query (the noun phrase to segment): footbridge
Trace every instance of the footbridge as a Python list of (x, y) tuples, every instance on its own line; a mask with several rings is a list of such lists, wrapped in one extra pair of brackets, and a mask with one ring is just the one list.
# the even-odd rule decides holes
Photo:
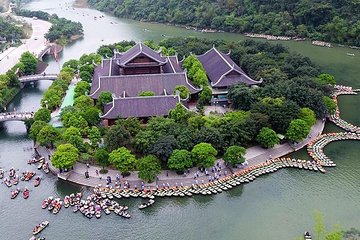
[(24, 121), (26, 120), (34, 117), (34, 112), (7, 112), (3, 113), (0, 113), (0, 122), (13, 121)]
[(36, 82), (42, 80), (50, 80), (52, 81), (57, 80), (58, 76), (58, 74), (39, 74), (37, 75), (31, 75), (20, 77), (19, 80), (22, 86), (23, 86), (27, 83), (31, 83)]

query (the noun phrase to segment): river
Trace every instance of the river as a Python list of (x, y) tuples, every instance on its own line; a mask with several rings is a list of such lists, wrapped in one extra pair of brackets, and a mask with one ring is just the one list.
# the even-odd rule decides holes
[[(136, 209), (141, 200), (126, 200), (125, 204), (129, 205), (132, 219), (126, 220), (114, 215), (104, 216), (98, 220), (94, 219), (90, 220), (69, 210), (63, 210), (55, 216), (41, 209), (41, 201), (50, 195), (62, 197), (72, 192), (87, 189), (57, 180), (54, 176), (46, 176), (39, 187), (35, 189), (31, 186), (30, 199), (24, 200), (21, 196), (14, 200), (10, 200), (10, 191), (4, 186), (0, 186), (0, 230), (4, 239), (28, 239), (35, 224), (48, 219), (51, 225), (41, 234), (48, 239), (170, 239), (182, 240), (193, 239), (240, 239), (263, 240), (293, 239), (307, 230), (312, 229), (314, 211), (319, 210), (325, 215), (327, 227), (339, 222), (345, 230), (354, 227), (360, 228), (360, 168), (358, 142), (335, 142), (326, 147), (325, 151), (337, 164), (336, 168), (329, 169), (325, 175), (317, 173), (291, 169), (283, 169), (274, 174), (261, 177), (251, 184), (243, 185), (225, 193), (207, 197), (159, 199), (153, 207), (144, 211)], [(41, 10), (81, 22), (84, 27), (84, 38), (66, 47), (60, 55), (60, 64), (69, 59), (79, 57), (83, 54), (95, 51), (100, 45), (125, 40), (141, 41), (147, 39), (160, 40), (163, 33), (167, 36), (193, 36), (234, 40), (244, 39), (242, 35), (226, 33), (201, 33), (166, 25), (145, 23), (115, 18), (106, 14), (104, 19), (94, 21), (94, 17), (103, 14), (95, 10), (86, 8), (73, 10), (64, 8), (64, 0), (33, 1), (25, 7), (31, 10)], [(281, 42), (291, 49), (309, 57), (326, 71), (335, 75), (338, 82), (360, 88), (359, 75), (360, 77), (360, 51), (337, 47), (330, 49), (312, 46), (309, 42)], [(27, 136), (23, 122), (7, 122), (0, 129), (0, 167), (7, 169), (15, 167), (21, 170), (34, 170), (35, 167), (26, 165), (26, 160), (32, 157), (32, 142)], [(52, 82), (43, 80), (35, 86), (26, 88), (13, 100), (8, 109), (27, 110), (38, 110), (42, 94)], [(354, 124), (360, 125), (360, 115), (354, 107), (360, 105), (360, 96), (339, 97), (343, 117)], [(52, 56), (47, 59), (49, 66), (48, 72), (59, 71), (59, 65)], [(299, 157), (307, 158), (304, 150), (294, 154)], [(327, 125), (326, 131), (338, 130), (334, 125)], [(353, 57), (346, 56), (347, 52), (353, 52), (357, 55)], [(23, 188), (25, 183), (20, 183)]]

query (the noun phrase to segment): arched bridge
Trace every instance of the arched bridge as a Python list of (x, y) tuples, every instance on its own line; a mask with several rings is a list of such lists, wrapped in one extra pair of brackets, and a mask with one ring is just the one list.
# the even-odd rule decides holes
[(11, 121), (24, 121), (26, 120), (34, 117), (34, 112), (3, 112), (5, 113), (0, 113), (0, 122)]
[(32, 75), (24, 76), (19, 78), (20, 83), (26, 84), (24, 83), (26, 83), (38, 81), (43, 80), (55, 80), (59, 77), (58, 76), (57, 74), (40, 74), (36, 75)]

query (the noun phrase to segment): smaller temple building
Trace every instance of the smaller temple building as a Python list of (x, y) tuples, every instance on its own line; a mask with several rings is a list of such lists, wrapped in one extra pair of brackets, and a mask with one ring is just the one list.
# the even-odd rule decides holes
[(209, 79), (213, 94), (213, 102), (227, 102), (227, 95), (229, 87), (238, 84), (243, 83), (249, 86), (254, 86), (262, 83), (262, 81), (256, 81), (250, 78), (230, 57), (229, 54), (225, 54), (214, 47), (202, 55), (196, 56), (202, 64), (206, 72)]

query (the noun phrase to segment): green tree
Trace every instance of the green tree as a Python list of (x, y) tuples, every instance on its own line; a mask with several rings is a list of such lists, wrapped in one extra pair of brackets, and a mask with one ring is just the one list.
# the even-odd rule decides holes
[(185, 150), (181, 150), (175, 149), (177, 150), (174, 150), (169, 159), (168, 164), (169, 169), (171, 169), (177, 171), (183, 171), (188, 168), (192, 167), (193, 163), (192, 159), (191, 154), (189, 151)]
[(103, 170), (106, 169), (104, 168), (110, 165), (109, 158), (109, 154), (105, 148), (100, 148), (96, 150), (95, 154), (95, 158), (98, 164), (103, 167)]
[(41, 129), (47, 125), (47, 123), (43, 121), (35, 121), (31, 126), (30, 130), (29, 131), (29, 135), (32, 140), (36, 141), (39, 133)]
[(71, 168), (79, 158), (79, 153), (77, 148), (70, 144), (61, 144), (63, 145), (59, 145), (56, 151), (52, 157), (51, 156), (51, 161), (52, 165), (56, 167), (56, 168), (67, 169)]
[(111, 93), (107, 91), (102, 91), (104, 92), (101, 92), (99, 96), (98, 101), (100, 105), (101, 106), (102, 106), (113, 101), (112, 93)]
[(207, 86), (205, 86), (201, 92), (199, 96), (199, 104), (201, 105), (205, 105), (209, 103), (211, 101), (212, 97), (212, 90)]
[(91, 83), (92, 79), (92, 74), (90, 72), (86, 71), (80, 71), (80, 72), (79, 76), (81, 80), (86, 82)]
[(67, 128), (63, 134), (62, 133), (62, 137), (66, 142), (71, 144), (77, 148), (78, 150), (83, 151), (85, 150), (84, 146), (84, 142), (79, 129), (75, 127), (71, 126), (72, 127)]
[(100, 130), (96, 127), (95, 126), (91, 127), (88, 131), (88, 136), (92, 146), (96, 148), (97, 148), (99, 144), (101, 141), (101, 135)]
[(186, 121), (190, 116), (189, 112), (188, 111), (181, 103), (177, 103), (176, 107), (173, 109), (169, 111), (169, 117), (172, 119), (174, 119), (174, 121), (179, 123), (182, 122), (186, 122)]
[(71, 59), (67, 61), (63, 64), (63, 67), (68, 67), (74, 69), (78, 69), (79, 61), (75, 59)]
[(51, 120), (51, 111), (49, 109), (45, 108), (41, 108), (35, 113), (34, 118), (34, 120), (37, 121), (42, 121), (47, 123), (48, 122)]
[(120, 119), (116, 121), (116, 124), (119, 125), (123, 126), (129, 132), (132, 137), (135, 137), (141, 129), (141, 123), (139, 119), (134, 117), (130, 117), (125, 119)]
[(321, 82), (319, 83), (334, 85), (336, 84), (336, 81), (334, 76), (329, 74), (323, 73), (325, 74), (321, 74), (317, 77), (317, 81)]
[(78, 97), (77, 97), (74, 102), (74, 107), (80, 110), (82, 110), (92, 107), (94, 104), (93, 100), (88, 96), (83, 95)]
[(135, 170), (136, 165), (137, 161), (135, 157), (131, 152), (131, 151), (125, 148), (126, 147), (122, 147), (115, 150), (113, 150), (109, 155), (109, 159), (110, 163), (114, 165), (123, 175), (126, 175), (131, 171)]
[(191, 153), (193, 160), (198, 166), (206, 168), (212, 167), (214, 164), (216, 159), (217, 151), (208, 143), (200, 143), (196, 145), (195, 145), (191, 152)]
[(266, 127), (263, 127), (260, 131), (256, 138), (257, 142), (266, 148), (271, 148), (275, 146), (277, 144), (279, 144), (280, 140), (275, 131), (270, 128)]
[(41, 146), (50, 145), (53, 149), (53, 144), (59, 137), (59, 135), (56, 129), (50, 125), (46, 125), (40, 130), (37, 137), (37, 141), (39, 142)]
[(310, 127), (314, 125), (316, 122), (316, 116), (314, 112), (309, 108), (301, 108), (299, 113), (298, 118), (304, 120)]
[(90, 85), (89, 83), (84, 81), (81, 81), (77, 83), (74, 90), (75, 93), (74, 98), (78, 98), (79, 96), (84, 95), (90, 91)]
[(100, 110), (95, 107), (89, 107), (85, 109), (83, 109), (83, 110), (80, 114), (86, 121), (87, 122), (89, 126), (93, 126), (97, 125), (100, 121)]
[(172, 135), (167, 135), (169, 136), (165, 136), (159, 137), (155, 143), (149, 146), (148, 151), (149, 153), (154, 155), (164, 162), (166, 162), (173, 151), (177, 146), (177, 142), (174, 136)]
[(108, 150), (111, 151), (123, 146), (129, 143), (130, 135), (130, 134), (123, 126), (119, 125), (114, 125), (109, 128), (104, 137), (104, 143)]
[(306, 138), (310, 131), (310, 128), (307, 123), (303, 120), (299, 119), (294, 119), (296, 120), (292, 120), (288, 129), (286, 135), (289, 140), (296, 141), (300, 141), (305, 138)]
[(246, 152), (246, 149), (242, 147), (238, 146), (231, 146), (227, 148), (223, 158), (225, 162), (230, 164), (234, 166), (237, 164), (240, 164), (244, 162), (245, 161), (245, 157), (244, 156)]
[(25, 75), (30, 75), (35, 73), (36, 72), (37, 64), (38, 60), (37, 59), (34, 55), (27, 51), (22, 54), (19, 61), (24, 64), (25, 67), (24, 72)]
[(160, 162), (156, 157), (152, 155), (148, 155), (140, 159), (137, 164), (138, 173), (138, 177), (145, 181), (150, 182), (152, 182), (155, 178), (161, 171), (161, 167)]
[(323, 101), (325, 105), (326, 109), (328, 113), (333, 114), (336, 112), (336, 105), (335, 101), (331, 98), (327, 96), (324, 96), (323, 99)]
[(233, 109), (250, 110), (251, 106), (255, 101), (255, 97), (252, 91), (249, 87), (244, 84), (240, 84), (232, 87), (230, 89), (227, 96), (231, 103)]
[(187, 99), (190, 95), (190, 91), (186, 86), (182, 85), (177, 85), (175, 88), (174, 92), (172, 93), (175, 94), (176, 94), (176, 91), (179, 91), (180, 95), (180, 98), (183, 99)]
[(144, 92), (140, 92), (139, 95), (141, 97), (151, 96), (155, 96), (155, 93), (151, 91), (142, 91)]

